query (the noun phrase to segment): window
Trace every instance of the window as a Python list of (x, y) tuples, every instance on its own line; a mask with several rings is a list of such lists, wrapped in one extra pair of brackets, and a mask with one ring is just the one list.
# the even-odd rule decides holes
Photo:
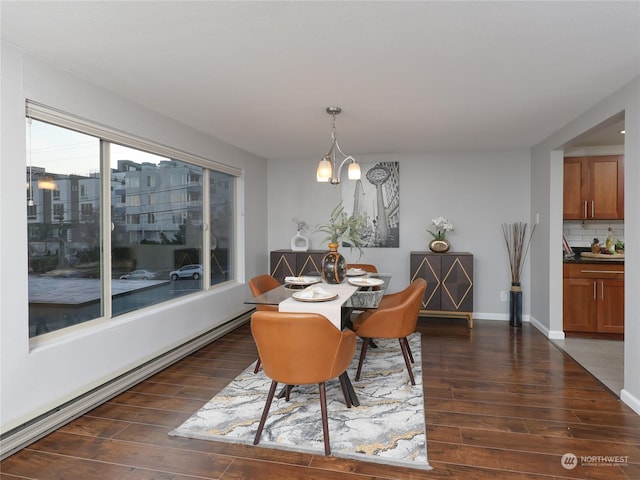
[[(29, 152), (33, 162), (27, 165), (27, 178), (49, 177), (55, 180), (55, 187), (39, 187), (36, 180), (29, 182), (33, 196), (33, 205), (27, 208), (29, 271), (29, 336), (33, 337), (92, 320), (107, 320), (125, 313), (200, 291), (235, 277), (235, 212), (234, 183), (240, 171), (122, 135), (46, 107), (28, 104), (32, 143), (39, 147)], [(110, 182), (103, 193), (102, 174), (109, 174)], [(209, 203), (203, 203), (205, 189), (209, 190)], [(137, 270), (148, 272), (141, 277), (130, 273)], [(204, 228), (203, 219), (208, 219), (210, 228)], [(39, 165), (37, 173), (28, 165)], [(110, 212), (107, 218), (101, 212)]]
[(89, 203), (85, 203), (81, 204), (81, 214), (83, 217), (87, 217), (93, 215), (93, 204)]

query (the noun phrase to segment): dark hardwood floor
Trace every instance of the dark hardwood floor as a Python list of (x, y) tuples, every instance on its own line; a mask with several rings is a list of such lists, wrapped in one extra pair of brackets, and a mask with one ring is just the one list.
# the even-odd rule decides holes
[[(256, 359), (256, 351), (247, 325), (227, 335), (1, 462), (0, 479), (81, 480), (295, 479), (338, 479), (353, 480), (376, 479), (512, 479), (522, 480), (571, 478), (640, 480), (640, 417), (529, 324), (513, 331), (506, 322), (478, 321), (470, 332), (464, 320), (420, 319), (429, 461), (434, 470), (427, 472), (334, 458), (214, 442), (171, 437), (166, 434), (181, 423)], [(568, 470), (561, 465), (561, 456), (571, 452), (578, 457), (595, 456), (628, 457), (626, 466), (583, 466)]]

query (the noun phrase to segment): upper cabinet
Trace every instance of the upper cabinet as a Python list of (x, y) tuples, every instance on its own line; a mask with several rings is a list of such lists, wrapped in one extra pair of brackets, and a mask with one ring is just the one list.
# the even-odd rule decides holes
[(580, 220), (585, 219), (624, 220), (624, 157), (620, 155), (609, 155), (605, 156), (571, 157), (564, 157), (564, 187), (563, 218), (567, 220), (575, 219)]

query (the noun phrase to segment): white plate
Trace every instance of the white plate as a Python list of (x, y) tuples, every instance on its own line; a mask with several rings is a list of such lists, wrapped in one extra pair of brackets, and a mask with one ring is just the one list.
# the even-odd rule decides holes
[(306, 297), (302, 296), (303, 292), (295, 292), (292, 296), (295, 300), (305, 302), (322, 302), (332, 300), (338, 297), (338, 293), (332, 293), (324, 295), (319, 295), (312, 297)]
[(302, 276), (298, 277), (285, 277), (285, 284), (292, 285), (311, 285), (322, 281), (321, 277), (313, 276)]
[(353, 269), (348, 269), (346, 273), (346, 276), (361, 276), (366, 274), (367, 273), (365, 270), (358, 268), (351, 268)]
[(349, 278), (348, 283), (356, 286), (367, 287), (378, 286), (384, 284), (384, 280), (378, 278), (362, 277), (357, 278)]

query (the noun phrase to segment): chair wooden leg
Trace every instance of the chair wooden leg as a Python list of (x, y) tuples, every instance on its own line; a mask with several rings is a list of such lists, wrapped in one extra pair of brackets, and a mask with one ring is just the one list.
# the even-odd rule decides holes
[(285, 390), (285, 400), (288, 402), (290, 399), (290, 394), (292, 387), (292, 385), (286, 385)]
[(253, 373), (256, 374), (257, 374), (260, 368), (261, 364), (261, 359), (258, 357), (255, 368)]
[[(401, 348), (406, 367), (408, 371), (412, 386), (413, 385), (415, 385), (415, 381), (411, 367), (411, 364), (409, 358), (409, 354), (407, 351), (407, 347), (403, 341), (403, 339), (399, 339), (399, 341)], [(405, 339), (406, 341), (406, 336)]]
[(329, 435), (328, 424), (328, 418), (326, 402), (326, 389), (325, 382), (319, 383), (322, 419), (323, 433), (324, 439), (325, 455), (329, 456), (331, 454), (330, 447)]
[(261, 417), (256, 435), (253, 444), (256, 445), (259, 443), (260, 437), (270, 409), (278, 382), (272, 380), (271, 386), (268, 395), (264, 409)]
[(345, 401), (347, 408), (351, 408), (352, 404), (348, 390), (348, 389), (344, 376), (347, 373), (345, 372), (339, 376), (340, 385), (345, 399)]
[(367, 349), (368, 345), (368, 339), (364, 338), (362, 338), (362, 347), (357, 370), (355, 380), (359, 382), (362, 367), (364, 359), (366, 356)]
[(405, 337), (403, 340), (407, 349), (407, 350), (411, 363), (415, 363), (414, 360), (410, 347), (409, 343), (407, 338)]

